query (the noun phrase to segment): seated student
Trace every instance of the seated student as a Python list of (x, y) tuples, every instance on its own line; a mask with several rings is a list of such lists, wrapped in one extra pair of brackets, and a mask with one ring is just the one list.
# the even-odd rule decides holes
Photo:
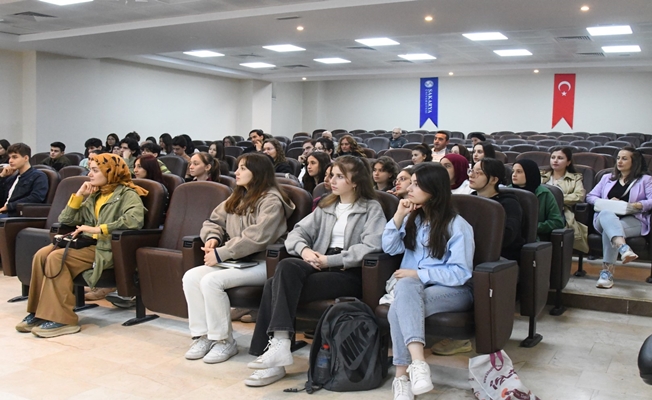
[(27, 145), (23, 143), (16, 143), (7, 147), (7, 152), (9, 156), (8, 164), (0, 173), (0, 205), (0, 217), (14, 217), (19, 216), (17, 209), (17, 205), (23, 203), (44, 203), (49, 187), (49, 182), (47, 176), (42, 171), (32, 168), (30, 162), (31, 152), (31, 148)]
[(553, 229), (561, 229), (565, 227), (565, 223), (562, 215), (554, 196), (550, 190), (541, 184), (541, 178), (540, 171), (536, 162), (528, 159), (522, 159), (517, 161), (513, 164), (512, 185), (513, 187), (529, 191), (536, 195), (539, 203), (537, 238), (548, 239)]
[(31, 332), (38, 337), (52, 337), (79, 332), (78, 318), (74, 311), (75, 299), (73, 292), (73, 278), (82, 273), (88, 285), (93, 288), (104, 270), (113, 268), (113, 257), (110, 244), (112, 231), (119, 229), (139, 229), (143, 226), (145, 209), (139, 196), (147, 196), (147, 191), (133, 184), (127, 165), (121, 157), (107, 153), (91, 156), (89, 178), (70, 199), (68, 204), (59, 216), (59, 222), (64, 225), (77, 226), (72, 235), (97, 238), (97, 244), (79, 249), (69, 248), (64, 259), (65, 249), (49, 245), (39, 250), (34, 256), (27, 309), (29, 314), (15, 328), (20, 332)]
[(333, 144), (335, 148), (338, 144), (337, 140), (334, 139), (332, 132), (331, 132), (327, 130), (321, 133), (321, 137), (319, 138), (325, 138), (323, 139), (330, 140)]
[(125, 138), (133, 139), (134, 140), (138, 143), (140, 143), (141, 139), (140, 135), (135, 131), (134, 131), (127, 133), (125, 136)]
[(496, 158), (495, 149), (490, 143), (485, 142), (481, 142), (473, 146), (473, 162), (474, 164), (486, 157), (491, 158)]
[(330, 158), (333, 158), (334, 151), (335, 149), (335, 145), (333, 141), (327, 138), (322, 137), (322, 138), (317, 139), (317, 140), (314, 146), (314, 151), (323, 152), (324, 152), (329, 155)]
[(472, 140), (472, 145), (474, 146), (481, 142), (485, 142), (486, 140), (486, 136), (479, 132), (474, 132), (469, 135), (468, 138)]
[(566, 223), (566, 227), (574, 230), (574, 243), (573, 248), (585, 253), (589, 253), (588, 240), (588, 227), (576, 220), (572, 207), (579, 202), (584, 201), (585, 195), (585, 191), (583, 183), (583, 175), (576, 172), (572, 159), (572, 153), (569, 147), (552, 148), (550, 162), (551, 170), (547, 171), (541, 172), (541, 184), (547, 183), (559, 187), (562, 191), (564, 195), (564, 216)]
[(147, 143), (147, 142), (151, 143), (156, 144), (157, 142), (155, 138), (151, 136), (150, 136), (146, 138), (145, 142), (142, 143)]
[[(239, 156), (236, 174), (236, 187), (232, 195), (218, 206), (204, 223), (200, 234), (204, 244), (204, 265), (193, 268), (186, 272), (183, 278), (183, 288), (188, 306), (189, 326), (194, 342), (184, 357), (191, 360), (202, 359), (207, 363), (222, 363), (239, 352), (232, 331), (229, 299), (224, 290), (239, 286), (263, 286), (266, 280), (265, 250), (268, 245), (275, 243), (285, 235), (287, 230), (286, 220), (293, 213), (295, 206), (276, 182), (271, 162), (268, 157), (259, 153), (251, 153)], [(240, 269), (221, 268), (217, 265), (224, 260), (248, 258), (259, 262), (256, 266)]]
[(345, 135), (341, 137), (337, 146), (337, 150), (336, 154), (334, 158), (346, 155), (350, 155), (358, 157), (365, 157), (365, 154), (360, 146), (354, 138), (350, 135)]
[(305, 166), (308, 156), (313, 152), (316, 141), (312, 139), (306, 139), (302, 144), (303, 153), (297, 157), (298, 162), (299, 161)]
[(160, 167), (159, 161), (154, 155), (147, 153), (148, 154), (143, 153), (142, 155), (137, 158), (134, 164), (134, 174), (135, 178), (142, 179), (148, 179), (153, 180), (162, 184), (165, 186), (165, 183), (162, 175), (163, 173)]
[(244, 152), (246, 153), (253, 152), (263, 152), (263, 143), (266, 138), (266, 136), (261, 129), (254, 129), (250, 131), (248, 136), (253, 145), (252, 147), (248, 147)]
[[(288, 253), (301, 258), (286, 258), (279, 263), (273, 278), (266, 281), (249, 353), (259, 357), (247, 366), (257, 370), (244, 382), (248, 386), (266, 386), (285, 377), (285, 367), (294, 363), (290, 347), (290, 336), (293, 332), (294, 320), (299, 301), (308, 302), (345, 296), (362, 297), (361, 266), (363, 256), (380, 250), (382, 229), (386, 222), (382, 208), (376, 200), (369, 168), (365, 160), (351, 156), (342, 156), (334, 161), (332, 168), (332, 194), (321, 200), (317, 209), (294, 226), (285, 243)], [(304, 291), (304, 285), (310, 290)]]
[(440, 161), (441, 165), (445, 167), (448, 172), (450, 177), (451, 188), (452, 194), (469, 194), (474, 190), (469, 187), (468, 174), (469, 167), (467, 159), (458, 154), (451, 153), (444, 156)]
[(324, 176), (324, 193), (320, 196), (314, 197), (311, 210), (314, 211), (317, 206), (322, 199), (331, 194), (332, 190), (331, 186), (332, 168), (332, 163), (329, 164), (325, 171)]
[(236, 146), (236, 140), (231, 136), (225, 136), (222, 141), (224, 147)]
[(112, 150), (111, 153), (115, 155), (122, 156), (122, 149), (119, 143), (115, 144), (117, 145), (114, 145)]
[(0, 139), (0, 164), (4, 164), (8, 163), (9, 157), (7, 150), (9, 148), (10, 144), (7, 140), (3, 139)]
[(455, 154), (459, 154), (466, 158), (468, 163), (472, 163), (472, 157), (469, 151), (464, 145), (460, 144), (456, 144), (451, 147), (450, 153)]
[(162, 173), (171, 173), (167, 167), (162, 161), (158, 160), (161, 150), (160, 146), (154, 143), (147, 141), (140, 146), (141, 151), (141, 155), (151, 155), (157, 158), (158, 163), (160, 169)]
[(158, 154), (163, 155), (169, 155), (173, 154), (172, 143), (172, 138), (170, 134), (168, 133), (163, 133), (159, 138), (159, 143), (158, 143), (161, 149), (160, 153)]
[(263, 144), (262, 152), (266, 154), (272, 158), (274, 163), (274, 168), (276, 173), (284, 173), (293, 174), (294, 170), (286, 159), (283, 149), (280, 143), (277, 139), (266, 139)]
[(219, 164), (220, 173), (223, 175), (229, 175), (230, 171), (229, 164), (225, 161), (224, 144), (220, 141), (215, 141), (210, 144), (208, 151), (208, 155), (209, 154), (215, 159), (216, 159)]
[(433, 161), (431, 149), (424, 143), (416, 146), (412, 151), (412, 156), (411, 160), (414, 165), (417, 165), (424, 162), (429, 162)]
[(412, 174), (412, 170), (413, 166), (408, 166), (400, 171), (397, 177), (395, 182), (395, 186), (393, 190), (389, 191), (389, 193), (393, 194), (400, 199), (404, 199), (407, 194), (407, 190), (410, 184), (410, 178)]
[(119, 145), (120, 140), (117, 134), (113, 133), (110, 133), (107, 137), (103, 151), (109, 153), (113, 151), (114, 146)]
[(72, 165), (71, 161), (65, 156), (65, 150), (66, 146), (61, 142), (54, 142), (50, 144), (50, 155), (41, 162), (41, 164), (50, 166), (51, 167), (58, 171), (62, 168), (66, 166)]
[(172, 154), (184, 158), (188, 162), (190, 162), (190, 157), (187, 151), (188, 145), (185, 136), (177, 136), (172, 139)]
[(320, 152), (314, 152), (307, 157), (306, 169), (307, 173), (304, 175), (302, 180), (303, 188), (310, 193), (312, 193), (316, 186), (324, 181), (328, 167), (331, 165), (331, 159), (326, 153)]
[(392, 130), (392, 137), (389, 144), (390, 148), (401, 148), (408, 142), (406, 138), (402, 136), (402, 129), (398, 127), (397, 127)]
[(373, 171), (374, 189), (387, 192), (392, 190), (394, 186), (394, 183), (400, 171), (400, 167), (392, 158), (385, 156), (380, 156), (373, 166)]
[(633, 261), (639, 257), (626, 243), (625, 238), (647, 235), (650, 230), (650, 210), (652, 210), (652, 178), (648, 175), (645, 161), (641, 152), (632, 147), (626, 146), (619, 151), (615, 168), (612, 174), (605, 174), (600, 181), (586, 197), (587, 203), (595, 205), (597, 199), (607, 199), (627, 202), (632, 214), (620, 216), (611, 211), (605, 210), (595, 213), (593, 221), (594, 227), (602, 235), (603, 253), (603, 268), (595, 287), (607, 289), (613, 287), (613, 280), (614, 266), (619, 253), (623, 264)]
[(206, 152), (201, 152), (193, 154), (193, 155), (188, 166), (188, 171), (190, 178), (185, 180), (190, 181), (208, 181), (219, 182), (220, 170), (219, 164), (215, 158), (214, 158)]
[(393, 384), (394, 399), (410, 399), (433, 389), (430, 369), (424, 358), (425, 335), (424, 318), (438, 313), (467, 311), (473, 307), (473, 292), (471, 282), (474, 251), (474, 235), (472, 227), (453, 210), (448, 173), (440, 164), (422, 164), (414, 167), (407, 198), (401, 200), (393, 219), (386, 224), (382, 238), (383, 251), (391, 255), (404, 254), (400, 268), (392, 276), (397, 279), (394, 289), (394, 299), (387, 314), (392, 339), (393, 363), (396, 368)]
[(140, 155), (140, 147), (137, 141), (132, 138), (126, 137), (120, 141), (120, 143), (122, 154), (121, 154), (124, 160), (127, 165), (130, 172), (133, 176), (133, 171), (135, 163), (136, 158)]
[(185, 151), (188, 156), (193, 156), (191, 155), (195, 153), (200, 151), (196, 149), (192, 139), (189, 135), (185, 134), (180, 135), (185, 138), (186, 142), (186, 147)]
[(89, 159), (90, 154), (96, 151), (103, 152), (103, 145), (100, 138), (91, 138), (86, 141), (84, 145), (86, 150), (85, 153), (85, 158), (80, 161), (79, 166), (88, 169), (88, 165)]

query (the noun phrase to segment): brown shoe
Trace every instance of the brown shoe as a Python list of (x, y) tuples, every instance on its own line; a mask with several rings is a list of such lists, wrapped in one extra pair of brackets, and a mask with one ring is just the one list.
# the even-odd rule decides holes
[(85, 300), (90, 301), (95, 301), (105, 299), (106, 295), (116, 290), (116, 288), (96, 288), (98, 287), (94, 288), (90, 291), (91, 292), (85, 293)]

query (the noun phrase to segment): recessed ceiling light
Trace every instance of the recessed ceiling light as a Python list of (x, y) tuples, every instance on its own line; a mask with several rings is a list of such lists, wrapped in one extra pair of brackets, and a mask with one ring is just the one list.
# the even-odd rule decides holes
[(622, 45), (620, 46), (603, 46), (602, 49), (605, 53), (627, 53), (640, 52), (641, 50), (640, 46), (636, 45)]
[(500, 56), (504, 57), (515, 56), (531, 56), (532, 54), (531, 52), (525, 49), (509, 49), (507, 50), (494, 50), (494, 54), (495, 53)]
[(541, 72), (537, 69), (536, 69), (532, 72), (537, 73)]
[(477, 33), (467, 33), (462, 35), (470, 40), (477, 41), (500, 40), (507, 40), (508, 38), (500, 32), (481, 32)]
[(245, 67), (252, 68), (271, 68), (275, 67), (275, 65), (262, 62), (253, 62), (251, 63), (241, 63), (240, 65)]
[(398, 55), (398, 57), (411, 61), (429, 60), (433, 60), (437, 58), (433, 56), (425, 53), (411, 53), (413, 54), (408, 54)]
[(304, 29), (304, 27), (302, 26), (297, 26), (296, 30), (297, 29), (299, 31), (303, 31)]
[(399, 45), (400, 43), (388, 38), (369, 38), (367, 39), (356, 39), (355, 41), (369, 47), (385, 46), (392, 45)]
[(584, 12), (589, 11), (590, 7), (589, 9), (589, 6), (585, 5), (581, 7), (580, 10)]
[(279, 45), (263, 46), (263, 48), (274, 51), (279, 52), (290, 52), (301, 51), (305, 51), (306, 49), (296, 46), (288, 44), (283, 44), (285, 45)]
[(76, 4), (81, 3), (90, 2), (94, 0), (39, 0), (43, 2), (44, 2), (61, 6)]
[(615, 35), (632, 34), (631, 26), (627, 25), (620, 26), (608, 26), (588, 27), (587, 30), (591, 36), (598, 36)]
[(434, 18), (431, 16), (429, 15), (424, 18), (426, 22), (430, 22), (433, 21)]
[(302, 77), (303, 82), (304, 81), (308, 79), (306, 77)]
[(196, 51), (192, 51), (184, 52), (184, 54), (192, 56), (204, 58), (209, 57), (220, 57), (225, 55), (220, 53), (219, 53), (208, 50), (194, 50)]
[(314, 59), (314, 61), (326, 64), (335, 64), (346, 63), (350, 63), (351, 61), (345, 59), (339, 58), (317, 58), (319, 59)]
[(452, 71), (448, 73), (449, 76), (453, 76), (454, 75), (454, 71), (453, 73)]

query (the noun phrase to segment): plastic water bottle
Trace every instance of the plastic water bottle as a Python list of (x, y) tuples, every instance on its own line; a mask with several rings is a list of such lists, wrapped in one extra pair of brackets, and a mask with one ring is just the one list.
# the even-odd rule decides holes
[(330, 362), (331, 358), (330, 347), (328, 344), (323, 344), (318, 353), (315, 366), (314, 383), (322, 385), (326, 383), (331, 377), (330, 368)]

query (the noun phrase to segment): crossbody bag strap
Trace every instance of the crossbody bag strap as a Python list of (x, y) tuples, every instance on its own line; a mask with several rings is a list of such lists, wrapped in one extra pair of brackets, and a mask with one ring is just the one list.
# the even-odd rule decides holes
[(627, 196), (630, 191), (632, 187), (638, 180), (639, 179), (635, 179), (635, 180), (631, 182), (624, 193), (620, 198), (622, 199), (623, 197)]
[(62, 256), (62, 259), (59, 271), (53, 276), (48, 276), (45, 271), (47, 262), (42, 265), (42, 269), (43, 273), (44, 276), (49, 279), (54, 279), (58, 277), (61, 273), (63, 269), (66, 257), (70, 247), (72, 240), (68, 240), (66, 245)]

